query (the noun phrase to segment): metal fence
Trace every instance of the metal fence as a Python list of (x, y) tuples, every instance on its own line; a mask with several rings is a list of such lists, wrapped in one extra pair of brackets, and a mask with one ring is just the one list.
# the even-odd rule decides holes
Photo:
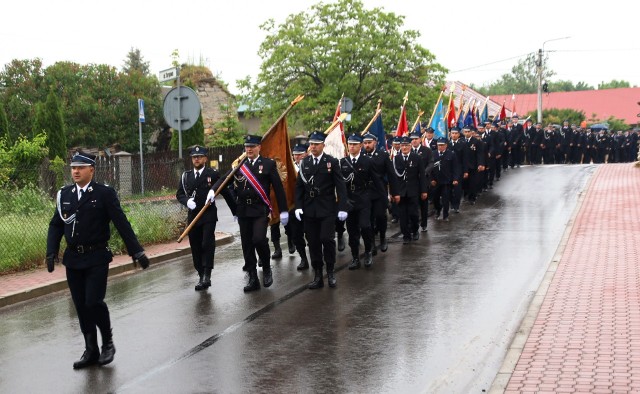
[[(121, 154), (97, 158), (94, 180), (114, 187), (118, 193), (123, 207), (142, 244), (176, 239), (185, 227), (186, 209), (174, 199), (182, 171), (191, 168), (191, 159), (186, 151), (181, 160), (176, 152), (161, 153), (147, 154), (143, 157), (144, 193), (142, 187), (139, 155)], [(48, 224), (55, 210), (54, 198), (60, 186), (72, 183), (68, 163), (58, 176), (48, 168), (48, 162), (35, 168), (6, 169), (13, 180), (0, 187), (0, 273), (36, 265), (44, 259)], [(209, 162), (223, 173), (230, 169), (231, 163), (243, 152), (243, 145), (222, 148), (209, 148)], [(115, 231), (110, 245), (114, 251), (121, 252), (125, 248)]]

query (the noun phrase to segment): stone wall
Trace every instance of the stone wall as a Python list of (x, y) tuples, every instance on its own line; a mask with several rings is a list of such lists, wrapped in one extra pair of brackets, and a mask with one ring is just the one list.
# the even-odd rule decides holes
[(230, 112), (237, 116), (237, 107), (235, 101), (235, 97), (230, 93), (214, 78), (201, 79), (198, 84), (197, 91), (199, 99), (201, 103), (205, 134), (212, 134), (214, 124), (225, 119), (226, 114), (220, 109), (221, 105), (228, 105)]

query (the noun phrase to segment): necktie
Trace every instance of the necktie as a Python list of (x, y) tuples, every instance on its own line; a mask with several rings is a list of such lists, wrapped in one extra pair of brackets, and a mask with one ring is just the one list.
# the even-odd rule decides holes
[(404, 162), (406, 163), (408, 159), (408, 157), (406, 154), (404, 157)]
[(80, 191), (80, 194), (79, 201), (82, 199), (84, 191), (83, 189), (78, 190)]
[(196, 180), (200, 179), (199, 178), (199, 173), (200, 175), (199, 171), (196, 171), (195, 181)]
[(318, 158), (314, 158), (314, 165), (317, 166), (318, 164)]
[(352, 162), (355, 166), (357, 160), (355, 159), (357, 158), (352, 158)]
[(249, 158), (249, 162), (250, 166), (253, 166), (254, 160), (250, 159)]

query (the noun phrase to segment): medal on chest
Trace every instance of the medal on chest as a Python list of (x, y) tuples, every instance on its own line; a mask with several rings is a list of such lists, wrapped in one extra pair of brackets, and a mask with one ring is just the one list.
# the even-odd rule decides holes
[(259, 174), (262, 174), (263, 170), (263, 165), (259, 165)]
[(331, 162), (327, 162), (327, 170), (330, 174), (331, 170)]

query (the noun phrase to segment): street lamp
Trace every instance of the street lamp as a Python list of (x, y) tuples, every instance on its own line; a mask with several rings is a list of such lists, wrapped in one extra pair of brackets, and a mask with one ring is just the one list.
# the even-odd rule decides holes
[(542, 81), (543, 67), (543, 63), (544, 45), (548, 42), (566, 39), (570, 38), (570, 36), (564, 37), (556, 38), (544, 41), (542, 45), (542, 49), (539, 49), (538, 54), (538, 60), (536, 64), (537, 65), (538, 83), (537, 95), (538, 100), (537, 111), (537, 122), (540, 123), (542, 122)]

